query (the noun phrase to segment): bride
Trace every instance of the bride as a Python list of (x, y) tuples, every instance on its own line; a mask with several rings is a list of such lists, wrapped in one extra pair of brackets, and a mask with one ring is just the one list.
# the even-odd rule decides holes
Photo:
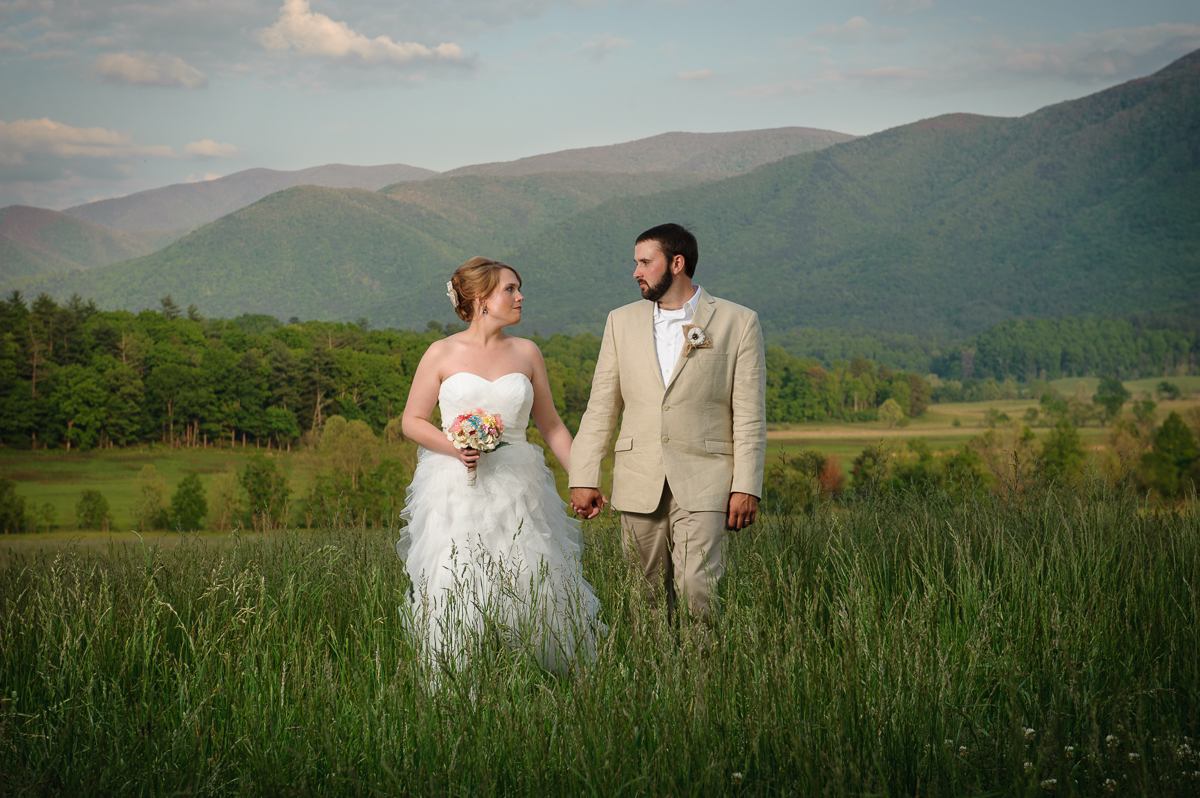
[[(470, 328), (432, 344), (418, 364), (402, 419), (403, 434), (420, 444), (416, 469), (401, 517), (407, 522), (396, 548), (413, 583), (413, 605), (402, 609), (422, 641), (431, 664), (447, 667), (462, 666), (480, 639), (498, 633), (510, 647), (529, 647), (543, 668), (563, 673), (574, 662), (593, 658), (600, 605), (590, 584), (582, 578), (579, 522), (568, 517), (540, 448), (524, 439), (530, 413), (554, 455), (568, 471), (572, 438), (554, 407), (543, 357), (534, 342), (507, 335), (502, 329), (520, 322), (522, 310), (521, 278), (513, 267), (477, 256), (457, 269), (447, 287), (457, 314)], [(459, 415), (479, 410), (502, 417), (504, 446), (488, 453), (455, 448), (444, 432), (429, 421), (436, 403), (445, 428)], [(476, 467), (475, 485), (468, 485), (468, 468)]]

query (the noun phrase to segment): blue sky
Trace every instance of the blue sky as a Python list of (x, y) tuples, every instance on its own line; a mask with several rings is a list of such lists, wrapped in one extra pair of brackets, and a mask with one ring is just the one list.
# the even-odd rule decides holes
[(1130, 2), (923, 0), (573, 0), (397, 0), (149, 0), (0, 0), (0, 206), (21, 203), (54, 208), (254, 167), (296, 169), (327, 163), (405, 163), (437, 170), (576, 147), (618, 143), (670, 131), (728, 131), (797, 125), (864, 134), (956, 110), (1011, 117), (1147, 74), (1200, 46), (1200, 3), (1153, 0)]

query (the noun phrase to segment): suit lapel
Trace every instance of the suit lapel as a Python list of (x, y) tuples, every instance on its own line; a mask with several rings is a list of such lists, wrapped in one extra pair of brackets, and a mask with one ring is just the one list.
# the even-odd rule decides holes
[(654, 334), (654, 302), (643, 301), (639, 307), (639, 315), (633, 342), (638, 357), (642, 359), (644, 369), (648, 369), (652, 373), (654, 382), (665, 389), (663, 385), (661, 370), (658, 363), (657, 350)]
[[(690, 324), (705, 329), (712, 317), (716, 302), (700, 287), (695, 314)], [(689, 358), (685, 354), (686, 346), (681, 352), (666, 388), (670, 387), (686, 365)]]

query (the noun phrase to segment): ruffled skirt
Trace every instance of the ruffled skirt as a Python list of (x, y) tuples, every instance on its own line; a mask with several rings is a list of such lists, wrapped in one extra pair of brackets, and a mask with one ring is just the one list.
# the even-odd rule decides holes
[(599, 602), (591, 585), (582, 577), (580, 523), (567, 515), (540, 447), (522, 441), (481, 456), (474, 486), (467, 486), (467, 471), (457, 459), (420, 448), (415, 473), (401, 517), (407, 522), (396, 548), (413, 583), (412, 605), (400, 608), (432, 664), (460, 668), (479, 642), (498, 633), (510, 647), (528, 647), (544, 669), (562, 673), (576, 662), (594, 659), (597, 634), (605, 630), (599, 619)]

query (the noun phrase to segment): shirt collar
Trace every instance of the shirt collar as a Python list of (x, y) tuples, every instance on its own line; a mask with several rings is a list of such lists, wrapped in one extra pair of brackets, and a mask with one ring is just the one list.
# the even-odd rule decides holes
[[(654, 305), (654, 322), (658, 323), (681, 318), (686, 321), (693, 317), (697, 306), (701, 291), (700, 285), (695, 285), (693, 295), (680, 310), (670, 311), (664, 311), (656, 301)], [(682, 317), (677, 315), (681, 309), (683, 313)]]

